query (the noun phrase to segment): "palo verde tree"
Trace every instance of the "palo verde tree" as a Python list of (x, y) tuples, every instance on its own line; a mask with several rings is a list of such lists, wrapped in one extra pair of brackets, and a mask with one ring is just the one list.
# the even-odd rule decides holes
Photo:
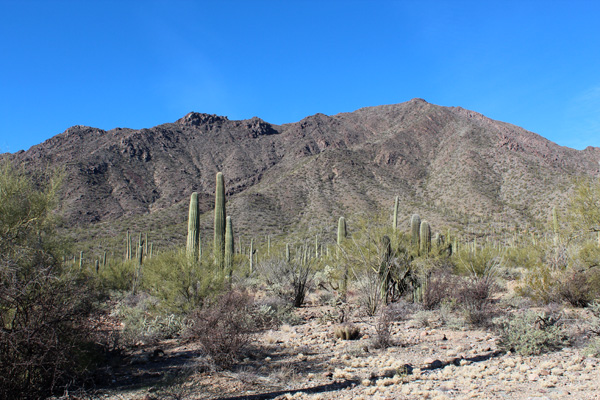
[(60, 180), (55, 177), (38, 177), (43, 185), (36, 185), (32, 179), (6, 161), (0, 165), (0, 398), (36, 398), (58, 392), (82, 372), (82, 358), (86, 353), (82, 345), (87, 338), (86, 319), (92, 309), (92, 291), (77, 274), (63, 268), (60, 261), (64, 255), (64, 245), (59, 242), (55, 229), (56, 224), (53, 212)]

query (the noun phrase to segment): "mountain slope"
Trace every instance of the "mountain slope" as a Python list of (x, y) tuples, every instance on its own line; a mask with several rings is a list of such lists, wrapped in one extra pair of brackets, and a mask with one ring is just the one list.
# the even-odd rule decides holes
[(191, 191), (198, 191), (202, 210), (208, 213), (212, 206), (215, 173), (220, 170), (224, 172), (230, 213), (234, 216), (236, 229), (248, 234), (285, 232), (295, 227), (332, 227), (338, 216), (377, 211), (390, 207), (396, 194), (400, 197), (403, 216), (416, 212), (441, 225), (467, 214), (491, 220), (510, 219), (520, 223), (544, 218), (552, 204), (561, 204), (572, 185), (573, 177), (598, 174), (599, 147), (579, 151), (559, 146), (537, 135), (510, 124), (492, 120), (469, 110), (432, 105), (419, 98), (405, 103), (365, 108), (332, 116), (317, 114), (295, 123), (274, 126), (258, 118), (234, 122), (220, 116), (191, 113), (175, 122), (143, 130), (120, 129), (106, 131), (78, 125), (26, 151), (9, 156), (33, 170), (63, 165), (68, 179), (62, 197), (62, 211), (68, 223), (86, 226), (91, 223), (110, 223), (122, 217), (172, 212), (179, 224), (185, 217), (185, 208)]

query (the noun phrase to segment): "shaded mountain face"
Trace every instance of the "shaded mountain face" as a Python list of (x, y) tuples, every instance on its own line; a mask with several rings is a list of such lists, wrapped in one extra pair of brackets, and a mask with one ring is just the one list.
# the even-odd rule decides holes
[(65, 168), (66, 180), (61, 200), (61, 210), (68, 223), (81, 225), (114, 220), (127, 216), (160, 212), (178, 204), (186, 204), (192, 191), (198, 191), (202, 211), (209, 212), (212, 206), (216, 171), (223, 171), (228, 199), (228, 213), (234, 216), (237, 228), (250, 232), (284, 232), (294, 226), (334, 225), (339, 216), (377, 212), (391, 207), (395, 196), (400, 196), (401, 209), (407, 220), (410, 213), (419, 212), (431, 220), (442, 223), (465, 214), (487, 218), (510, 218), (520, 222), (545, 218), (552, 204), (561, 204), (573, 184), (573, 177), (598, 175), (599, 147), (579, 151), (559, 146), (538, 135), (510, 124), (491, 120), (473, 111), (432, 105), (419, 98), (405, 103), (365, 108), (332, 116), (317, 114), (291, 124), (273, 125), (255, 117), (249, 120), (233, 121), (221, 116), (191, 113), (174, 122), (139, 130), (117, 128), (108, 131), (77, 125), (29, 150), (8, 156), (34, 170), (57, 167)]

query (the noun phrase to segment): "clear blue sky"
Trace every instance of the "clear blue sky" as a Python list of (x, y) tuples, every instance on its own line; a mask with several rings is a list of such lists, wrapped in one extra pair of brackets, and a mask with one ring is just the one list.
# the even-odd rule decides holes
[(256, 116), (275, 124), (294, 122), (317, 112), (329, 114), (352, 111), (361, 107), (403, 102), (418, 97), (443, 106), (460, 106), (524, 127), (562, 145), (582, 149), (589, 145), (600, 146), (600, 1), (507, 0), (487, 1), (366, 1), (286, 0), (256, 1), (96, 1), (90, 0), (60, 1), (0, 0), (0, 152), (24, 150), (77, 124), (109, 129), (116, 127), (142, 128), (176, 120), (191, 111), (225, 115), (234, 120)]

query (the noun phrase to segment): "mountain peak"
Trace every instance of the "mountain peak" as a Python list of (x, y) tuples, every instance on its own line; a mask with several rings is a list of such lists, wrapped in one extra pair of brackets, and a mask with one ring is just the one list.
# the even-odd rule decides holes
[(185, 126), (196, 126), (204, 124), (208, 124), (221, 123), (225, 121), (228, 121), (228, 117), (224, 116), (220, 116), (213, 114), (200, 113), (194, 112), (190, 112), (175, 122), (179, 124)]

